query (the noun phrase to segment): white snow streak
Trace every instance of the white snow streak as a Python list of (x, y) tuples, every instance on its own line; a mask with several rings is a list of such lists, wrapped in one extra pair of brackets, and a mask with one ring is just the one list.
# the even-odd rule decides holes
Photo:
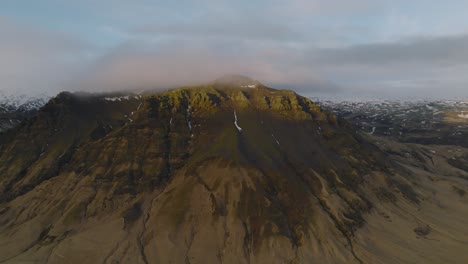
[(280, 144), (276, 137), (272, 134), (271, 135), (274, 139), (276, 141), (277, 145), (281, 145)]
[(234, 123), (236, 127), (239, 132), (242, 132), (242, 128), (238, 125), (237, 120), (238, 122), (236, 111), (234, 111), (234, 116), (235, 120)]
[(105, 97), (104, 100), (109, 101), (116, 102), (114, 101), (130, 100), (129, 96), (124, 96), (120, 97)]
[(190, 131), (192, 131), (192, 127), (190, 119), (191, 118), (190, 109), (190, 107), (191, 109), (190, 104), (187, 109), (187, 113), (186, 117), (187, 125)]
[(254, 84), (250, 84), (248, 85), (241, 85), (241, 88), (253, 88), (251, 89), (256, 88), (256, 85)]

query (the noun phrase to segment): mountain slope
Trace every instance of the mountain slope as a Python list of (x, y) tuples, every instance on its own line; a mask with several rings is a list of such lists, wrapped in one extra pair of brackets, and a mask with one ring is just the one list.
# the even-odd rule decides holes
[[(0, 261), (7, 263), (34, 261), (41, 263), (220, 263), (353, 263), (384, 263), (401, 240), (413, 237), (424, 239), (429, 233), (423, 224), (417, 235), (410, 227), (409, 234), (388, 234), (389, 219), (395, 219), (401, 227), (413, 226), (415, 220), (395, 217), (424, 208), (429, 193), (425, 178), (418, 179), (420, 163), (408, 164), (390, 156), (356, 133), (350, 125), (323, 111), (309, 100), (290, 91), (271, 89), (258, 84), (253, 88), (240, 84), (215, 84), (177, 89), (166, 93), (137, 96), (111, 97), (63, 93), (52, 100), (35, 117), (1, 138), (0, 161), (1, 188), (0, 227)], [(433, 227), (442, 239), (453, 238), (449, 252), (462, 252), (467, 243), (446, 227), (444, 221)], [(414, 258), (420, 261), (441, 256), (441, 251), (425, 256), (408, 252), (407, 259)], [(371, 242), (374, 234), (388, 239), (382, 246)], [(443, 192), (444, 197), (459, 197), (461, 205), (467, 199), (454, 192)], [(451, 226), (460, 226), (459, 217), (454, 217)], [(420, 224), (434, 217), (421, 215)], [(461, 176), (453, 181), (462, 181), (466, 172), (460, 171)], [(435, 173), (436, 168), (427, 168), (426, 174)], [(433, 246), (425, 240), (422, 249)], [(459, 207), (459, 213), (467, 212), (467, 207)], [(458, 256), (447, 256), (447, 260), (458, 260)], [(445, 212), (446, 208), (433, 209)]]

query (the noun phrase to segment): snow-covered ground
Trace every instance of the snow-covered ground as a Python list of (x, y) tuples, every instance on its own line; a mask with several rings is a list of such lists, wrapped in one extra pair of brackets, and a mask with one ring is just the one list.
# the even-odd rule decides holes
[(49, 101), (50, 97), (45, 95), (41, 96), (12, 95), (7, 95), (0, 93), (0, 132), (10, 129), (20, 124), (23, 120), (31, 115), (36, 111), (43, 106)]
[(26, 111), (35, 110), (43, 106), (50, 100), (51, 96), (45, 95), (32, 96), (22, 95), (8, 95), (0, 94), (0, 109), (11, 111), (21, 110)]
[(347, 100), (325, 99), (316, 98), (312, 100), (319, 104), (321, 107), (354, 124), (357, 129), (368, 134), (384, 136), (390, 136), (401, 140), (419, 142), (437, 142), (454, 144), (465, 140), (468, 135), (468, 121), (465, 125), (461, 119), (468, 119), (468, 100), (393, 100), (357, 99)]

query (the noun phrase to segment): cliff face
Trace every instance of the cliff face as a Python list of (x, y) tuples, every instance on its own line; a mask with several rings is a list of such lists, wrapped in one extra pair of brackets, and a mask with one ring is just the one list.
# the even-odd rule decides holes
[(34, 260), (43, 263), (220, 263), (300, 263), (304, 262), (355, 263), (379, 260), (378, 254), (358, 233), (369, 230), (367, 219), (382, 211), (380, 206), (390, 206), (396, 215), (402, 205), (415, 209), (424, 201), (424, 194), (413, 184), (414, 172), (385, 154), (356, 133), (350, 125), (323, 111), (309, 100), (290, 91), (270, 89), (261, 85), (236, 87), (214, 83), (206, 86), (188, 87), (158, 94), (112, 97), (63, 93), (50, 101), (35, 117), (1, 138), (0, 161), (0, 261)]

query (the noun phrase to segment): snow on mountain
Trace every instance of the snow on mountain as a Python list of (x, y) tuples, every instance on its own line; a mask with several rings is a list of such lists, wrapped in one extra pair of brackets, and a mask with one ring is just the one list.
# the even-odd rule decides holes
[(0, 132), (2, 132), (12, 128), (19, 124), (25, 119), (33, 115), (36, 111), (47, 103), (52, 96), (42, 95), (31, 96), (25, 95), (16, 95), (1, 93), (0, 91)]
[(431, 144), (453, 144), (466, 145), (466, 136), (468, 136), (468, 123), (466, 123), (468, 116), (468, 100), (372, 100), (362, 99), (342, 100), (328, 99), (313, 99), (322, 107), (330, 111), (339, 117), (345, 119), (354, 124), (357, 129), (370, 134), (382, 136), (388, 136), (405, 142), (409, 142)]
[(9, 95), (0, 93), (0, 108), (6, 111), (27, 111), (36, 110), (45, 105), (49, 100), (52, 96), (44, 95), (40, 95), (30, 96), (22, 94), (20, 95)]

